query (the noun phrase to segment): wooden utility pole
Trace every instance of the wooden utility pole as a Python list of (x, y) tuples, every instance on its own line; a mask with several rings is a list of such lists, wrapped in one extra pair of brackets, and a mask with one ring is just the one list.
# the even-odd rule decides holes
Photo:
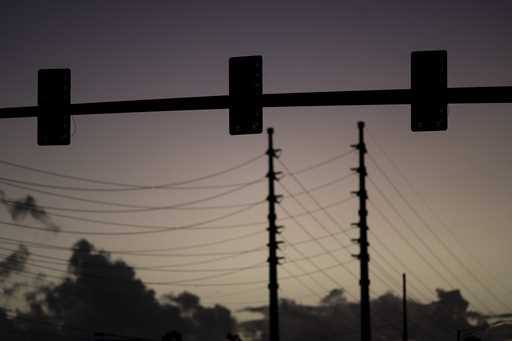
[(359, 190), (354, 192), (359, 198), (359, 222), (355, 224), (359, 227), (360, 237), (355, 240), (360, 246), (360, 253), (354, 256), (360, 260), (360, 277), (361, 315), (360, 319), (361, 329), (361, 341), (371, 341), (370, 299), (369, 294), (369, 287), (370, 283), (369, 276), (369, 262), (368, 245), (369, 247), (367, 232), (368, 231), (367, 218), (368, 212), (366, 202), (368, 197), (366, 187), (366, 181), (367, 172), (365, 164), (365, 155), (367, 151), (364, 141), (364, 122), (358, 122), (359, 139), (358, 144), (350, 146), (358, 150), (359, 157), (359, 167), (351, 169), (359, 173)]
[(267, 128), (268, 138), (268, 148), (267, 152), (269, 165), (269, 168), (267, 176), (268, 180), (269, 192), (267, 199), (269, 206), (268, 220), (269, 224), (268, 229), (268, 233), (269, 241), (267, 245), (269, 249), (269, 255), (268, 259), (269, 267), (269, 282), (268, 286), (269, 292), (269, 341), (280, 341), (279, 322), (279, 310), (278, 287), (278, 279), (277, 268), (280, 258), (276, 255), (281, 241), (277, 241), (277, 235), (282, 227), (276, 225), (276, 221), (277, 217), (275, 212), (275, 206), (281, 196), (275, 194), (275, 182), (279, 173), (274, 171), (274, 158), (278, 157), (279, 150), (273, 149), (273, 128)]

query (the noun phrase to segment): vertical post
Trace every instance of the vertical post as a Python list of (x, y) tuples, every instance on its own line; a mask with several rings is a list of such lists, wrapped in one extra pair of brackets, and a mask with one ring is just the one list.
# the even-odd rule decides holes
[(461, 337), (461, 331), (459, 328), (457, 331), (457, 341), (460, 341)]
[(278, 203), (281, 196), (275, 194), (275, 189), (274, 182), (279, 179), (277, 177), (279, 173), (274, 171), (274, 158), (278, 157), (279, 150), (273, 149), (273, 128), (267, 128), (268, 138), (268, 148), (267, 152), (269, 165), (269, 168), (267, 176), (268, 180), (269, 194), (267, 199), (269, 206), (268, 220), (269, 224), (268, 230), (269, 234), (269, 241), (267, 245), (269, 249), (269, 255), (268, 259), (269, 267), (269, 282), (268, 286), (269, 292), (269, 341), (280, 341), (279, 328), (279, 311), (278, 288), (278, 282), (277, 267), (280, 257), (277, 256), (277, 250), (281, 241), (277, 241), (277, 235), (282, 227), (276, 225), (276, 219), (275, 204)]
[(360, 318), (361, 336), (361, 341), (371, 341), (370, 305), (369, 288), (370, 283), (369, 276), (369, 270), (368, 265), (369, 261), (368, 246), (369, 246), (367, 232), (368, 231), (367, 218), (368, 213), (366, 204), (367, 198), (366, 181), (367, 172), (365, 164), (365, 155), (367, 151), (364, 141), (364, 122), (358, 122), (358, 127), (359, 139), (358, 144), (350, 146), (358, 150), (359, 157), (359, 167), (351, 169), (359, 173), (359, 190), (354, 192), (359, 198), (359, 222), (355, 224), (359, 227), (359, 238), (355, 240), (360, 244), (360, 253), (354, 257), (360, 259), (360, 293), (361, 301), (360, 306), (361, 314)]
[(406, 274), (404, 273), (402, 277), (403, 281), (403, 331), (403, 341), (408, 341), (408, 324), (407, 307), (407, 303), (406, 298), (407, 300), (406, 287)]

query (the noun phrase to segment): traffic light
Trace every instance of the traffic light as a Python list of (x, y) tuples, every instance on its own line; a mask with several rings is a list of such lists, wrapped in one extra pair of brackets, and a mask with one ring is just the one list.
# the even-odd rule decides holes
[(259, 102), (259, 98), (262, 94), (262, 56), (245, 56), (243, 57), (233, 57), (229, 59), (229, 95), (230, 99), (229, 116), (229, 130), (231, 135), (252, 134), (262, 134), (263, 126), (262, 106)]
[(71, 73), (70, 69), (40, 69), (38, 72), (38, 102), (39, 110), (37, 119), (38, 131), (38, 145), (70, 145), (70, 81)]
[(411, 53), (411, 88), (412, 92), (411, 115), (411, 131), (434, 131), (447, 130), (447, 101), (446, 97), (447, 81), (447, 53), (444, 49), (434, 51), (416, 51)]

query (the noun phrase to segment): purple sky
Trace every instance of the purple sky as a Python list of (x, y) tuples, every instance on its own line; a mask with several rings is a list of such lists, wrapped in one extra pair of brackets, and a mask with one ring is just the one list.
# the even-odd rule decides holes
[[(512, 85), (510, 1), (385, 1), (309, 1), (264, 1), (253, 2), (227, 1), (137, 1), (62, 1), (42, 2), (19, 1), (3, 5), (0, 14), (2, 37), (0, 107), (36, 105), (38, 68), (69, 67), (72, 71), (72, 102), (212, 95), (228, 93), (228, 57), (257, 54), (263, 55), (264, 93), (306, 91), (406, 88), (410, 86), (410, 52), (415, 50), (446, 49), (448, 53), (448, 86), (483, 86)], [(485, 288), (457, 263), (401, 199), (371, 162), (369, 166), (370, 178), (389, 196), (398, 210), (447, 267), (443, 267), (369, 184), (370, 201), (391, 219), (423, 256), (418, 256), (370, 206), (370, 229), (411, 268), (430, 290), (430, 295), (410, 294), (421, 300), (433, 299), (435, 287), (460, 288), (473, 307), (484, 312), (511, 312), (512, 296), (508, 262), (512, 258), (511, 239), (512, 158), (509, 132), (512, 127), (511, 105), (450, 105), (448, 132), (418, 134), (411, 132), (409, 106), (264, 109), (264, 125), (276, 128), (276, 145), (283, 150), (282, 160), (294, 171), (349, 150), (349, 145), (356, 142), (356, 122), (363, 119), (367, 125), (369, 152), (409, 202), (425, 219), (431, 228), (484, 284)], [(148, 185), (184, 180), (221, 170), (266, 151), (266, 135), (228, 136), (228, 111), (212, 111), (111, 115), (75, 118), (76, 132), (69, 147), (37, 147), (36, 119), (3, 119), (0, 128), (0, 160), (87, 178)], [(157, 234), (144, 236), (92, 237), (88, 238), (104, 249), (157, 248), (194, 244), (242, 235), (262, 227)], [(148, 191), (129, 193), (64, 193), (91, 199), (142, 205), (164, 205), (194, 200), (216, 191)], [(226, 212), (217, 210), (107, 215), (68, 213), (77, 216), (123, 222), (178, 225), (207, 219)], [(266, 299), (266, 289), (249, 291), (252, 287), (193, 288), (180, 286), (155, 287), (159, 293), (188, 289), (232, 307)], [(308, 188), (339, 177), (357, 164), (353, 155), (299, 177)], [(18, 229), (2, 225), (0, 236), (69, 246), (79, 237)], [(16, 198), (32, 193), (42, 206), (105, 209), (109, 207), (65, 200), (1, 185), (9, 197)], [(257, 179), (267, 173), (264, 159), (251, 166), (200, 184), (223, 184)], [(2, 177), (53, 184), (85, 185), (1, 165)], [(317, 216), (330, 230), (345, 229), (357, 219), (356, 201), (329, 210), (342, 225), (336, 228), (322, 213)], [(266, 185), (262, 183), (238, 193), (203, 205), (225, 205), (264, 200)], [(355, 178), (313, 193), (324, 205), (341, 199), (357, 188)], [(195, 249), (199, 253), (239, 250), (265, 245), (265, 234), (216, 248)], [(282, 283), (282, 295), (306, 302), (317, 302), (297, 281), (287, 281)], [(86, 231), (122, 231), (122, 227), (100, 226), (53, 218), (62, 228)], [(392, 276), (393, 290), (399, 291), (400, 272), (406, 270), (377, 243), (370, 241), (399, 271), (380, 261)], [(210, 265), (218, 268), (251, 265), (266, 258), (264, 252)], [(176, 264), (189, 258), (123, 257), (133, 264), (148, 265)], [(266, 280), (266, 268), (231, 275), (217, 282)], [(169, 281), (199, 277), (195, 274), (139, 273), (146, 281)], [(263, 206), (221, 223), (226, 224), (263, 220), (267, 217)], [(285, 221), (284, 236), (292, 242), (309, 238), (293, 221)], [(339, 267), (331, 272), (352, 294), (357, 295), (357, 282)], [(315, 237), (325, 234), (314, 220), (302, 220)], [(423, 199), (418, 198), (382, 152), (394, 162)], [(294, 213), (304, 210), (289, 197), (282, 205)], [(390, 289), (385, 284), (372, 277), (375, 295)], [(321, 293), (335, 285), (318, 273)], [(450, 285), (421, 259), (428, 258), (449, 281)], [(320, 252), (314, 243), (301, 246), (308, 255)], [(290, 177), (282, 182), (294, 192), (301, 190)], [(315, 203), (305, 197), (298, 197), (309, 210), (315, 210)], [(319, 257), (318, 266), (331, 266), (332, 259)], [(247, 293), (214, 299), (218, 296), (248, 289)], [(294, 274), (302, 272), (292, 264), (284, 267)], [(290, 259), (300, 257), (291, 250), (284, 250)], [(339, 253), (339, 261), (350, 258), (347, 251)], [(0, 219), (9, 221), (8, 212), (1, 210)], [(324, 244), (333, 249), (340, 245), (328, 240)], [(339, 240), (345, 245), (350, 239), (340, 235)], [(23, 223), (36, 226), (37, 222), (28, 219)], [(304, 270), (315, 270), (304, 262)], [(356, 262), (348, 266), (357, 272)], [(490, 292), (501, 298), (499, 303)]]

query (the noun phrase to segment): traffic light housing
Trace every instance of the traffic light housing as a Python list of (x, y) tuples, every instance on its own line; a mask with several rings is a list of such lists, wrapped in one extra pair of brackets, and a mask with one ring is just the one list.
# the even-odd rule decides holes
[(262, 106), (259, 100), (262, 93), (262, 56), (245, 56), (241, 57), (233, 57), (229, 59), (229, 96), (230, 100), (229, 113), (229, 131), (231, 135), (252, 134), (260, 134), (263, 130), (263, 114)]
[(411, 115), (411, 131), (434, 131), (447, 130), (447, 100), (446, 96), (447, 82), (447, 50), (436, 50), (434, 51), (416, 51), (411, 53), (411, 88), (412, 92)]
[(70, 145), (70, 81), (71, 73), (70, 69), (40, 69), (38, 72), (38, 104), (39, 108), (37, 120), (38, 145), (44, 146), (47, 145)]

